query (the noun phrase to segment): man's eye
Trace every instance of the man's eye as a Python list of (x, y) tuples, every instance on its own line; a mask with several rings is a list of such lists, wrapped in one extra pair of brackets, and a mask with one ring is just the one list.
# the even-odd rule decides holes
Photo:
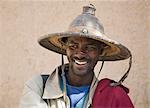
[(71, 44), (67, 46), (71, 49), (76, 49), (77, 47), (77, 45), (73, 44)]
[(86, 49), (89, 51), (96, 50), (98, 50), (98, 47), (94, 45), (87, 45)]

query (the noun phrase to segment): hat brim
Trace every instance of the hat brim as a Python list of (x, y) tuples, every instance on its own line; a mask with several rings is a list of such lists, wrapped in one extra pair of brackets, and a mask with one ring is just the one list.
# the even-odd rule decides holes
[(115, 41), (108, 38), (107, 37), (105, 34), (101, 34), (101, 36), (88, 35), (80, 33), (68, 32), (62, 32), (60, 33), (55, 33), (46, 35), (39, 39), (39, 41), (38, 41), (40, 45), (47, 49), (60, 54), (66, 55), (66, 53), (65, 46), (62, 44), (61, 39), (65, 37), (71, 37), (73, 36), (84, 37), (92, 39), (105, 43), (105, 44), (109, 46), (105, 48), (104, 47), (103, 54), (99, 55), (99, 61), (111, 61), (122, 60), (126, 59), (130, 57), (131, 53), (128, 48), (127, 48), (121, 44)]

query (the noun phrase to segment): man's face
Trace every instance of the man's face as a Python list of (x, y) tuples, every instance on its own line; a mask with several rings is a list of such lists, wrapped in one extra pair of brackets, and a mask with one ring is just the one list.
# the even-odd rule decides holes
[(99, 54), (101, 53), (101, 44), (97, 41), (91, 39), (80, 37), (71, 37), (67, 39), (67, 44), (66, 42), (67, 46), (66, 51), (69, 62), (69, 67), (71, 72), (76, 75), (81, 76), (88, 75), (86, 74), (91, 74), (92, 71), (93, 73), (94, 68), (98, 61)]

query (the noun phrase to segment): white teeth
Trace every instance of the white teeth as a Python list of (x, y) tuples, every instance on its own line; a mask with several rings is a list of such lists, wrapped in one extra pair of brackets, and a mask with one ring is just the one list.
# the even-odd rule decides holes
[(75, 64), (76, 63), (80, 65), (83, 65), (87, 63), (87, 61), (80, 62), (80, 61), (75, 60)]

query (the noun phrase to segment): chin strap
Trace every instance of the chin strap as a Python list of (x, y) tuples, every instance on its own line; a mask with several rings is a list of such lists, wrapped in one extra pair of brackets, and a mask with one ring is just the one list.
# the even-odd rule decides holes
[[(118, 82), (114, 82), (109, 85), (111, 86), (116, 86), (121, 85), (126, 78), (127, 78), (132, 65), (132, 55), (130, 55), (129, 62), (129, 66), (127, 71), (126, 72), (121, 78)], [(104, 61), (102, 61), (102, 64), (98, 74), (97, 77), (98, 78), (100, 74), (104, 64)], [(94, 86), (96, 82), (96, 80), (93, 85), (93, 88)]]
[[(98, 73), (97, 78), (98, 78), (104, 65), (104, 61), (102, 61), (101, 67)], [(96, 79), (93, 84), (92, 89), (94, 87), (97, 81), (97, 79)]]
[(97, 76), (97, 78), (98, 78), (104, 65), (104, 61), (102, 61), (101, 67)]
[(127, 71), (118, 82), (111, 83), (110, 86), (117, 86), (123, 83), (123, 82), (127, 77), (131, 68), (132, 64), (132, 55), (130, 55), (129, 62), (129, 66)]
[(64, 65), (64, 58), (62, 53), (61, 56), (61, 64)]
[(66, 93), (66, 81), (65, 74), (64, 69), (65, 71), (64, 58), (62, 53), (61, 55), (61, 71), (62, 71), (61, 75), (63, 82), (63, 95), (64, 93), (63, 97), (65, 102), (65, 104), (67, 104)]

